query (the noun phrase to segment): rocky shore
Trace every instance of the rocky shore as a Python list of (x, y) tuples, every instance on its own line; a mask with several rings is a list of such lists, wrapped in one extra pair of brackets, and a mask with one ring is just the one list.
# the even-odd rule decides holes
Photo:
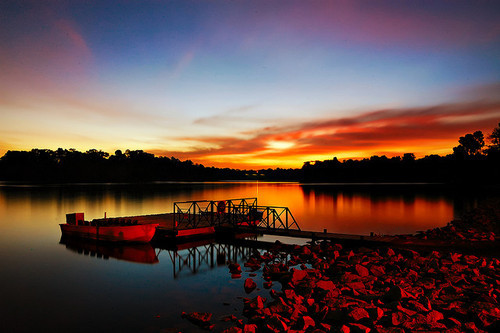
[[(244, 307), (241, 316), (230, 315), (214, 320), (210, 313), (183, 313), (183, 317), (204, 329), (222, 332), (436, 332), (500, 332), (500, 265), (497, 236), (500, 223), (500, 210), (494, 205), (475, 209), (460, 220), (450, 222), (447, 226), (411, 236), (400, 237), (408, 246), (361, 247), (349, 248), (327, 241), (301, 246), (287, 246), (278, 242), (268, 251), (263, 253), (255, 252), (242, 267), (237, 263), (228, 263), (228, 272), (234, 278), (240, 278), (243, 269), (252, 273), (242, 283), (242, 289), (248, 297), (242, 297)], [(447, 248), (418, 250), (411, 249), (411, 243), (420, 244), (424, 242), (468, 242), (472, 248), (478, 243), (490, 249), (487, 255), (472, 254), (468, 251), (451, 251)], [(258, 287), (257, 282), (270, 291), (268, 297), (252, 296), (253, 291)], [(257, 273), (262, 275), (262, 280), (255, 277)]]

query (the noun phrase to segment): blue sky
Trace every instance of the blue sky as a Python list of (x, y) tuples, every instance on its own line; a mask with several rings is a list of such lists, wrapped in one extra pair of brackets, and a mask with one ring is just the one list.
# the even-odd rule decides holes
[[(161, 155), (174, 156), (208, 165), (239, 167), (301, 166), (304, 161), (334, 157), (356, 158), (379, 154), (396, 155), (411, 151), (420, 156), (431, 153), (448, 154), (460, 135), (477, 130), (491, 131), (500, 120), (499, 98), (500, 64), (500, 8), (495, 2), (433, 1), (184, 1), (62, 1), (2, 1), (0, 9), (0, 154), (10, 149), (50, 148), (102, 149), (109, 152), (119, 149), (141, 149)], [(378, 141), (379, 132), (390, 133), (393, 127), (409, 128), (414, 135)], [(392, 117), (372, 121), (371, 113), (383, 111)], [(414, 114), (418, 119), (408, 123), (394, 115)], [(422, 119), (416, 116), (432, 113), (435, 117)], [(346, 132), (351, 141), (343, 142)]]

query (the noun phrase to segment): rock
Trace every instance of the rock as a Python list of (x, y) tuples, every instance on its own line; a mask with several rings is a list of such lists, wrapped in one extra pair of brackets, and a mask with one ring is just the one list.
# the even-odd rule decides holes
[(309, 316), (303, 316), (302, 319), (304, 324), (302, 330), (306, 330), (310, 327), (315, 327), (316, 325), (315, 321)]
[(355, 269), (358, 275), (362, 277), (370, 275), (369, 274), (369, 270), (365, 267), (361, 265), (357, 264), (355, 267)]
[(228, 266), (229, 269), (231, 274), (240, 274), (242, 272), (241, 267), (238, 263), (230, 263)]
[(384, 267), (380, 266), (374, 265), (370, 268), (371, 275), (372, 274), (376, 277), (380, 277), (386, 274), (385, 271)]
[(257, 325), (255, 324), (246, 324), (243, 329), (243, 333), (256, 333), (258, 329)]
[(426, 315), (427, 323), (431, 323), (436, 322), (440, 320), (444, 319), (444, 317), (442, 313), (434, 310), (430, 312)]
[(264, 303), (266, 300), (267, 299), (260, 296), (258, 296), (252, 299), (244, 299), (245, 307), (251, 309), (263, 309), (264, 307)]
[(221, 322), (222, 321), (226, 322), (231, 321), (233, 322), (237, 320), (237, 317), (233, 315), (229, 315), (227, 316), (223, 316), (225, 317), (221, 318)]
[(394, 286), (390, 288), (390, 289), (383, 297), (383, 299), (384, 303), (399, 302), (401, 299), (406, 298), (415, 298), (415, 297), (398, 286)]
[(263, 285), (265, 289), (267, 289), (272, 288), (270, 287), (274, 284), (273, 283), (272, 281), (266, 281), (268, 282), (264, 282)]
[(232, 327), (227, 329), (223, 331), (221, 332), (223, 333), (241, 333), (243, 332), (241, 328), (236, 327)]
[(340, 332), (343, 333), (350, 333), (351, 331), (349, 327), (345, 325), (342, 325), (341, 329), (340, 327)]
[(327, 281), (323, 280), (316, 283), (316, 287), (323, 290), (333, 290), (336, 288), (333, 282), (329, 280)]
[(408, 322), (409, 318), (409, 316), (403, 312), (397, 311), (398, 312), (393, 312), (391, 315), (391, 321), (392, 325), (397, 326), (398, 326), (407, 322)]
[(244, 283), (244, 288), (246, 293), (248, 294), (252, 292), (256, 287), (257, 286), (255, 282), (250, 278), (247, 278)]
[(209, 327), (210, 326), (210, 322), (212, 315), (212, 313), (207, 313), (195, 312), (187, 313), (183, 312), (181, 316), (187, 319), (194, 324), (200, 327), (205, 328)]
[(350, 318), (357, 322), (365, 318), (370, 318), (369, 314), (364, 308), (358, 307), (353, 309), (348, 315)]
[(350, 328), (350, 332), (355, 333), (367, 333), (371, 331), (371, 329), (366, 326), (365, 326), (361, 324), (353, 323), (351, 323), (349, 324)]
[(372, 307), (366, 308), (370, 316), (370, 320), (373, 322), (376, 322), (381, 319), (384, 315), (384, 310), (379, 307), (376, 306)]
[(294, 269), (292, 273), (292, 277), (291, 281), (293, 284), (297, 284), (297, 282), (301, 281), (307, 277), (308, 275), (306, 271), (302, 270), (298, 270)]
[(361, 282), (349, 282), (351, 283), (346, 283), (347, 287), (351, 288), (353, 290), (361, 290), (366, 289), (364, 284)]

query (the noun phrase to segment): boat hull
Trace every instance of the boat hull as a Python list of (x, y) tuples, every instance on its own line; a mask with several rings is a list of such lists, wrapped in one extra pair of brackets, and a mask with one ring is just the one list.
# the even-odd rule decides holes
[(142, 224), (127, 226), (99, 226), (64, 224), (60, 224), (61, 229), (63, 236), (97, 240), (101, 241), (120, 242), (148, 242), (152, 239), (159, 224)]

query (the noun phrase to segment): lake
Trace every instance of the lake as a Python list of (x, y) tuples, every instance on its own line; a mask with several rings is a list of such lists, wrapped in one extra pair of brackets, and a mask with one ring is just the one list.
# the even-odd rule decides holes
[[(259, 205), (288, 206), (302, 229), (357, 234), (383, 234), (410, 233), (444, 225), (465, 210), (475, 206), (489, 195), (473, 192), (457, 192), (423, 184), (413, 185), (348, 185), (248, 182), (213, 182), (209, 183), (154, 183), (141, 185), (119, 184), (30, 185), (0, 184), (0, 261), (2, 265), (0, 279), (0, 332), (50, 331), (55, 332), (166, 332), (179, 330), (196, 332), (197, 328), (179, 317), (182, 311), (211, 311), (218, 329), (225, 327), (217, 318), (229, 314), (241, 315), (242, 301), (236, 296), (244, 296), (243, 282), (250, 272), (244, 272), (241, 279), (232, 279), (225, 264), (227, 260), (241, 260), (252, 250), (237, 245), (205, 242), (192, 247), (174, 249), (145, 246), (114, 246), (77, 242), (61, 244), (59, 224), (65, 222), (65, 214), (73, 212), (85, 212), (86, 219), (117, 216), (138, 215), (171, 212), (174, 201), (232, 199), (257, 196)], [(250, 295), (268, 297), (268, 290), (260, 289)], [(263, 286), (257, 274), (258, 287)]]

